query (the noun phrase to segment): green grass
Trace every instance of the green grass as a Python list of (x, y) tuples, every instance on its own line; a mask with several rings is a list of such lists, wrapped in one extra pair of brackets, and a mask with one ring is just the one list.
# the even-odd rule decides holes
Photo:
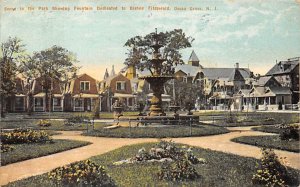
[[(84, 135), (92, 136), (105, 137), (114, 137), (129, 138), (127, 137), (136, 138), (141, 138), (145, 137), (150, 138), (164, 138), (168, 137), (172, 138), (177, 137), (202, 136), (212, 135), (219, 134), (227, 133), (229, 132), (226, 128), (209, 125), (204, 125), (194, 126), (193, 125), (191, 129), (189, 126), (177, 125), (179, 126), (159, 127), (131, 127), (133, 128), (125, 127), (121, 127), (113, 129), (103, 129), (105, 128), (95, 130), (88, 133), (84, 133)], [(192, 135), (191, 133), (192, 130)]]
[(300, 153), (300, 142), (295, 140), (288, 141), (282, 140), (280, 139), (279, 135), (273, 135), (271, 136), (245, 136), (232, 139), (232, 141), (236, 142), (241, 143), (258, 146), (261, 147), (271, 148), (283, 150), (288, 151)]
[[(87, 128), (87, 124), (76, 124), (73, 126), (68, 126), (64, 125), (64, 121), (58, 120), (50, 120), (51, 124), (51, 126), (47, 127), (41, 127), (38, 125), (37, 125), (39, 121), (38, 119), (22, 119), (24, 120), (14, 121), (5, 121), (1, 122), (1, 128), (4, 129), (26, 128), (28, 128), (37, 129), (49, 131), (60, 130), (62, 131), (67, 130), (65, 131), (72, 130), (86, 130)], [(100, 123), (96, 122), (98, 123), (94, 123), (94, 128), (97, 129), (103, 127), (107, 125), (104, 123)], [(90, 125), (89, 123), (89, 129), (93, 128), (92, 127), (91, 123)]]
[(54, 143), (43, 143), (21, 144), (9, 144), (15, 148), (12, 151), (1, 153), (1, 165), (5, 165), (13, 163), (30, 159), (48, 155), (79, 147), (84, 146), (90, 144), (89, 142), (70, 140), (54, 140)]
[[(207, 164), (201, 165), (202, 164), (195, 165), (196, 171), (200, 174), (200, 178), (194, 181), (184, 182), (174, 182), (162, 181), (158, 179), (157, 174), (160, 168), (160, 163), (131, 164), (124, 166), (117, 166), (113, 165), (114, 162), (134, 156), (140, 148), (144, 147), (148, 149), (154, 146), (154, 143), (149, 143), (145, 144), (139, 144), (131, 146), (125, 146), (105, 154), (90, 158), (92, 161), (104, 166), (109, 174), (118, 186), (130, 187), (151, 186), (220, 186), (218, 187), (229, 186), (244, 187), (253, 186), (251, 179), (256, 170), (255, 166), (258, 160), (250, 158), (214, 151), (208, 149), (196, 148), (193, 149), (195, 156), (206, 159)], [(11, 183), (6, 186), (29, 186), (36, 187), (40, 186), (49, 187), (54, 185), (47, 178), (46, 174), (32, 177)], [(295, 186), (299, 186), (299, 181), (300, 171), (288, 168), (292, 178), (290, 185)]]
[[(275, 126), (276, 125), (270, 125), (272, 126), (267, 126), (255, 127), (251, 128), (252, 130), (257, 131), (265, 132), (269, 133), (280, 134), (280, 132), (281, 132), (285, 129), (281, 129)], [(299, 130), (300, 132), (300, 129)]]

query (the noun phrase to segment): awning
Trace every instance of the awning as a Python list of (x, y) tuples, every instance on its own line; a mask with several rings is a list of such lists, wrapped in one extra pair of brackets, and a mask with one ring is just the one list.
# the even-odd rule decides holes
[(135, 96), (136, 95), (130, 94), (125, 94), (119, 93), (115, 93), (113, 97), (116, 98), (134, 98)]
[(63, 95), (61, 94), (53, 94), (53, 97), (63, 97)]
[(46, 94), (41, 92), (42, 93), (39, 93), (33, 96), (34, 97), (45, 97)]
[(100, 96), (97, 94), (77, 94), (72, 97), (74, 98), (97, 98)]
[(16, 97), (25, 97), (27, 95), (21, 94), (15, 94)]

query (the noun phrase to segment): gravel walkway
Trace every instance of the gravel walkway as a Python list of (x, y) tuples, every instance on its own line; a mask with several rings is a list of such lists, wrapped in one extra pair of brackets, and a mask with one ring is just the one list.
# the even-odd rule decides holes
[[(55, 154), (12, 164), (0, 167), (0, 186), (12, 181), (14, 181), (36, 175), (42, 174), (60, 166), (61, 166), (89, 158), (96, 155), (102, 154), (126, 145), (149, 142), (156, 142), (157, 139), (146, 138), (136, 139), (114, 138), (89, 137), (80, 135), (81, 131), (62, 131), (60, 135), (52, 136), (56, 139), (67, 139), (87, 141), (92, 142), (92, 144), (87, 146)], [(271, 134), (255, 131), (251, 131), (249, 127), (233, 127), (228, 129), (232, 131), (232, 132), (226, 134), (202, 137), (180, 138), (173, 138), (173, 142), (181, 143), (204, 148), (235, 154), (248, 157), (261, 158), (260, 148), (253, 146), (231, 142), (230, 139), (241, 136), (268, 135)], [(300, 169), (300, 154), (284, 151), (275, 150), (277, 154), (282, 157), (286, 157), (288, 163), (292, 168)]]

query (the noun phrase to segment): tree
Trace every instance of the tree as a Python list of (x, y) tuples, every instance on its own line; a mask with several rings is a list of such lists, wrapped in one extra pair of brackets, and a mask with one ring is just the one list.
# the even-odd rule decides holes
[(166, 83), (165, 87), (166, 87), (167, 94), (172, 95), (174, 94), (173, 91), (173, 86), (177, 89), (174, 90), (175, 92), (175, 99), (173, 95), (173, 97), (174, 101), (181, 107), (186, 109), (189, 110), (193, 109), (197, 98), (200, 94), (200, 90), (198, 89), (197, 85), (190, 82), (183, 82), (176, 79), (174, 79), (174, 84), (173, 84), (173, 80)]
[(4, 117), (4, 107), (6, 104), (5, 100), (10, 96), (14, 94), (15, 92), (16, 85), (15, 80), (18, 70), (17, 66), (19, 62), (23, 61), (26, 57), (25, 52), (24, 45), (21, 40), (15, 37), (13, 38), (9, 37), (9, 39), (5, 42), (1, 44), (0, 68), (0, 103), (1, 117)]
[[(160, 44), (164, 46), (163, 50), (161, 50), (161, 54), (162, 54), (161, 58), (167, 60), (163, 64), (162, 74), (174, 74), (174, 66), (179, 64), (183, 64), (182, 56), (179, 50), (184, 49), (191, 46), (191, 42), (192, 43), (194, 39), (192, 37), (186, 36), (182, 29), (173, 29), (175, 30), (164, 32), (160, 32), (158, 35), (158, 40)], [(144, 36), (136, 36), (128, 39), (124, 46), (129, 48), (127, 54), (128, 56), (125, 60), (124, 64), (128, 66), (135, 66), (141, 70), (147, 69), (153, 74), (152, 70), (153, 66), (151, 62), (150, 63), (152, 52), (152, 48), (150, 47), (153, 43), (153, 35), (156, 33), (151, 33)]]
[(20, 69), (24, 76), (30, 79), (34, 79), (41, 78), (41, 83), (44, 89), (46, 97), (46, 109), (50, 111), (51, 106), (49, 98), (49, 93), (52, 88), (53, 82), (59, 82), (63, 91), (65, 88), (65, 84), (71, 79), (75, 77), (78, 70), (78, 67), (74, 64), (78, 62), (76, 58), (75, 54), (62, 47), (56, 45), (52, 47), (39, 52), (35, 52), (28, 62), (26, 61), (20, 65)]

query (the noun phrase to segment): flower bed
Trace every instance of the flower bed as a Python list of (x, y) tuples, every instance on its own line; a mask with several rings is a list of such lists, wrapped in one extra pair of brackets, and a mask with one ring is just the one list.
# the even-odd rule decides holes
[(40, 143), (51, 142), (52, 140), (52, 139), (46, 132), (42, 131), (25, 129), (16, 129), (10, 132), (1, 132), (0, 137), (3, 144), (13, 144), (32, 143)]
[(43, 127), (47, 127), (51, 126), (51, 124), (49, 120), (42, 120), (44, 119), (40, 120), (39, 119), (38, 126)]
[(66, 186), (116, 186), (114, 182), (106, 172), (103, 167), (98, 165), (94, 163), (89, 160), (85, 160), (87, 161), (82, 161), (65, 166), (55, 169), (48, 173), (48, 176), (50, 180), (59, 185)]
[(157, 174), (159, 179), (164, 180), (175, 181), (179, 181), (194, 180), (200, 176), (192, 165), (197, 164), (204, 164), (207, 162), (201, 158), (199, 159), (193, 154), (192, 149), (185, 146), (179, 147), (174, 143), (170, 141), (169, 142), (165, 141), (162, 141), (148, 151), (147, 152), (145, 148), (141, 148), (136, 155), (132, 158), (115, 162), (114, 165), (119, 165), (131, 163), (152, 162), (158, 162), (162, 163), (160, 170)]
[(263, 155), (260, 161), (260, 162), (256, 168), (257, 170), (252, 179), (254, 185), (255, 184), (256, 184), (268, 186), (285, 186), (286, 182), (290, 180), (288, 174), (287, 168), (283, 165), (282, 158), (279, 158), (272, 149), (264, 149), (263, 147), (262, 151), (262, 155)]

